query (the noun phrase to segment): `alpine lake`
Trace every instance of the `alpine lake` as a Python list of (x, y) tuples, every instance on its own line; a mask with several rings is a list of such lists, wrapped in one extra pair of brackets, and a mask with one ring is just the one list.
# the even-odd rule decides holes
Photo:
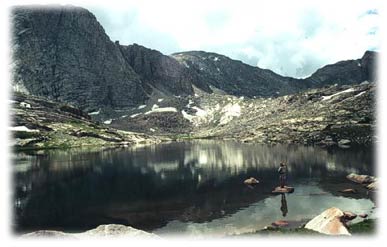
[[(79, 232), (91, 229), (103, 224), (124, 224), (162, 236), (221, 236), (236, 235), (254, 232), (272, 224), (275, 220), (285, 220), (289, 222), (289, 227), (299, 227), (328, 208), (335, 207), (358, 214), (367, 213), (371, 219), (375, 217), (375, 199), (365, 188), (346, 179), (346, 175), (352, 173), (374, 175), (374, 156), (373, 149), (369, 147), (333, 148), (328, 149), (315, 146), (289, 145), (267, 145), (240, 143), (232, 141), (199, 140), (183, 142), (173, 142), (141, 147), (80, 149), (81, 148), (12, 152), (13, 229), (17, 234), (46, 229), (68, 232)], [(295, 188), (294, 193), (278, 195), (270, 193), (279, 184), (278, 171), (280, 161), (286, 161), (288, 168), (287, 184)], [(259, 180), (259, 184), (250, 187), (242, 182), (251, 176)], [(359, 192), (355, 194), (347, 194), (339, 191), (353, 187)]]

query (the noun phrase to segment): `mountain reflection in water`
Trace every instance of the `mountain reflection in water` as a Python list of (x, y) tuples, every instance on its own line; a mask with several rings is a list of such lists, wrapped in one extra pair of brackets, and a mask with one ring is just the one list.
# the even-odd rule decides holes
[[(334, 206), (347, 210), (369, 213), (374, 204), (361, 187), (357, 188), (361, 193), (354, 196), (342, 195), (337, 190), (357, 186), (345, 180), (345, 176), (351, 172), (366, 174), (372, 174), (373, 154), (370, 148), (358, 148), (329, 150), (305, 146), (243, 144), (229, 141), (208, 141), (179, 142), (136, 148), (102, 150), (83, 150), (77, 149), (42, 151), (30, 153), (15, 153), (13, 159), (14, 183), (14, 228), (18, 233), (41, 229), (55, 229), (67, 231), (81, 231), (93, 228), (101, 224), (119, 223), (160, 234), (208, 234), (221, 235), (252, 231), (259, 229), (278, 219), (301, 222), (311, 218), (326, 208)], [(269, 193), (278, 183), (277, 167), (281, 160), (288, 160), (288, 183), (295, 187), (296, 191), (285, 198)], [(257, 178), (260, 182), (257, 186), (250, 188), (243, 184), (243, 180), (251, 176)]]

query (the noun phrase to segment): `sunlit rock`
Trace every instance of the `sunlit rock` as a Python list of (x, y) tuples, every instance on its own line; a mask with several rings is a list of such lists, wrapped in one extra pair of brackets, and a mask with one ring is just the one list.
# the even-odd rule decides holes
[(244, 181), (244, 184), (250, 185), (254, 185), (259, 183), (259, 181), (253, 177), (251, 177), (247, 179)]
[(308, 222), (305, 226), (305, 228), (325, 234), (332, 235), (351, 235), (348, 230), (344, 222), (343, 224), (342, 218), (345, 214), (340, 209), (333, 207), (326, 210)]
[(360, 175), (353, 173), (352, 173), (348, 175), (347, 176), (346, 178), (354, 182), (362, 184), (367, 183), (372, 183), (376, 181), (376, 178), (372, 176), (366, 175)]
[(108, 237), (119, 237), (142, 238), (159, 238), (157, 235), (133, 228), (133, 227), (123, 225), (115, 224), (109, 224), (105, 225), (101, 225), (94, 229), (81, 233), (65, 233), (60, 231), (42, 230), (22, 235), (23, 238), (61, 238), (80, 239)]

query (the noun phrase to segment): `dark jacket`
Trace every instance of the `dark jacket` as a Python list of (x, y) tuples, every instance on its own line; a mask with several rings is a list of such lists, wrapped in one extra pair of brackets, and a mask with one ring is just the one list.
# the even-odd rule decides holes
[(286, 166), (281, 166), (280, 168), (279, 166), (278, 173), (281, 174), (286, 174), (287, 170)]

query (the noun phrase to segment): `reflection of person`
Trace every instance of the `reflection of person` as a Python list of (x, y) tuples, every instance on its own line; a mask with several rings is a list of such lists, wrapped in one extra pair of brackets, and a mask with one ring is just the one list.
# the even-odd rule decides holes
[(283, 188), (284, 188), (286, 182), (287, 168), (286, 164), (283, 161), (282, 163), (281, 161), (280, 166), (278, 170), (280, 183), (280, 187)]
[(287, 203), (285, 195), (285, 193), (282, 193), (281, 196), (281, 208), (280, 208), (282, 212), (283, 217), (285, 217), (286, 216), (288, 212)]

